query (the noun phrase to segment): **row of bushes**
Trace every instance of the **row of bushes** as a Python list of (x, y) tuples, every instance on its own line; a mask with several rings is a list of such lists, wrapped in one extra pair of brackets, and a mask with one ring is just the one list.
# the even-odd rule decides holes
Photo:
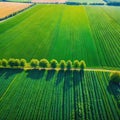
[(86, 65), (85, 61), (81, 60), (82, 61), (74, 60), (73, 64), (71, 60), (69, 60), (66, 62), (65, 60), (61, 60), (58, 64), (58, 61), (54, 59), (53, 59), (50, 61), (49, 61), (46, 59), (40, 59), (42, 60), (35, 59), (31, 59), (30, 62), (28, 62), (24, 59), (18, 59), (10, 58), (9, 60), (5, 59), (0, 60), (0, 66), (3, 67), (18, 68), (22, 68), (30, 66), (28, 67), (33, 68), (54, 68), (69, 69), (73, 68), (77, 69), (81, 68), (79, 69), (83, 69), (87, 66)]
[(120, 2), (107, 2), (107, 5), (114, 6), (120, 6)]

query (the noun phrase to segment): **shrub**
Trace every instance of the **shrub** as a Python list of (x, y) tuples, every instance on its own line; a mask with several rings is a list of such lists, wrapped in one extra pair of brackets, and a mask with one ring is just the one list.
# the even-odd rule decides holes
[(67, 69), (71, 69), (72, 68), (72, 64), (71, 60), (68, 60), (66, 64)]
[(8, 65), (11, 67), (15, 66), (15, 59), (11, 58), (8, 60)]
[(41, 59), (39, 63), (39, 66), (43, 68), (47, 68), (49, 64), (48, 60), (46, 59)]
[(58, 64), (57, 60), (54, 59), (50, 61), (51, 66), (52, 68), (56, 68)]
[(66, 67), (66, 62), (63, 60), (61, 60), (60, 63), (60, 68), (63, 69)]
[(26, 66), (27, 61), (25, 59), (21, 59), (20, 62), (20, 66), (24, 67), (25, 66)]
[(74, 60), (74, 64), (73, 62), (74, 68), (79, 68), (80, 64), (78, 60)]
[(84, 60), (81, 60), (80, 63), (80, 67), (83, 71), (84, 68), (86, 68), (86, 64)]
[(20, 60), (19, 59), (15, 59), (14, 66), (18, 67), (19, 65), (20, 67)]
[(115, 83), (119, 84), (120, 82), (120, 73), (118, 72), (114, 72), (110, 74), (110, 80)]
[(2, 59), (1, 64), (2, 66), (6, 67), (8, 65), (8, 61), (6, 59)]
[(36, 59), (32, 59), (30, 62), (31, 67), (32, 67), (36, 68), (39, 64), (39, 61)]
[(18, 67), (20, 65), (20, 61), (21, 60), (17, 59), (10, 58), (8, 61), (8, 65), (11, 67)]

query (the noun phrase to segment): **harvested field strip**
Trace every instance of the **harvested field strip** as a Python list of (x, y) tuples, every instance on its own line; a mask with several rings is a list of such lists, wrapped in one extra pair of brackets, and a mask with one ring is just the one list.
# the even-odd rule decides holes
[(30, 6), (32, 4), (24, 3), (19, 3), (5, 2), (0, 2), (0, 19), (3, 18), (4, 18), (14, 13), (26, 8)]

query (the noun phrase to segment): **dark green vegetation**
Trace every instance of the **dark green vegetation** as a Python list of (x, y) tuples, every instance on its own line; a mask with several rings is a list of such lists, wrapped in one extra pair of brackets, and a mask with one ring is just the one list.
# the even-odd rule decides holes
[(54, 120), (52, 119), (61, 120), (72, 120), (70, 119), (83, 120), (119, 120), (120, 112), (118, 107), (117, 100), (120, 100), (120, 90), (119, 86), (115, 85), (109, 84), (109, 73), (99, 72), (94, 72), (72, 71), (56, 71), (52, 70), (48, 71), (42, 70), (41, 71), (37, 70), (30, 70), (26, 71), (16, 70), (4, 69), (0, 69), (0, 120), (15, 120), (13, 119), (23, 120), (23, 119), (27, 120), (31, 119), (36, 120)]
[[(109, 67), (120, 68), (120, 41), (119, 43), (120, 35), (120, 26), (119, 22), (120, 18), (119, 13), (120, 9), (118, 6), (116, 11), (112, 6), (111, 9), (111, 14), (108, 13), (108, 7), (101, 7), (79, 6), (57, 5), (36, 5), (10, 19), (1, 23), (0, 24), (0, 58), (24, 58), (27, 60), (34, 58), (40, 59), (45, 58), (49, 60), (55, 58), (58, 62), (63, 59), (66, 60), (85, 60), (88, 67)], [(115, 17), (115, 13), (116, 15), (118, 17)]]
[(120, 84), (120, 72), (114, 72), (110, 74), (110, 78), (111, 82), (113, 82), (117, 84)]

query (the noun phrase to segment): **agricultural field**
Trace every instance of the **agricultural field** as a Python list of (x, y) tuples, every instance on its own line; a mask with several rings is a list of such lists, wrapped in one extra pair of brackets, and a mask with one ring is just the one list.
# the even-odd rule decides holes
[(93, 72), (88, 71), (84, 72), (80, 71), (47, 71), (31, 70), (26, 71), (1, 69), (0, 72), (0, 108), (0, 120), (12, 120), (16, 119), (21, 120), (30, 120), (28, 119), (39, 120), (41, 119), (46, 120), (51, 120), (55, 119), (60, 120), (74, 120), (72, 119), (81, 120), (88, 120), (86, 119), (93, 120), (119, 120), (120, 112), (117, 104), (117, 100), (120, 99), (120, 90), (119, 86), (115, 85), (109, 84), (109, 73), (101, 72)]
[[(7, 0), (5, 1), (12, 2), (31, 2), (31, 0)], [(5, 0), (1, 0), (3, 1)]]
[(14, 13), (24, 9), (30, 6), (32, 4), (24, 3), (19, 3), (5, 2), (0, 2), (0, 19), (4, 18)]
[[(0, 22), (0, 120), (71, 120), (119, 120), (120, 116), (120, 85), (115, 83), (110, 80), (110, 72), (116, 71), (120, 74), (120, 7), (106, 6), (92, 6), (57, 4), (34, 4), (33, 6), (10, 18)], [(56, 59), (60, 64), (60, 60), (71, 60), (74, 64), (73, 60), (84, 60), (87, 66), (87, 68), (80, 70), (73, 68), (70, 70), (61, 70), (57, 67), (56, 69), (51, 69), (50, 63), (46, 69), (38, 69), (38, 67), (32, 66), (30, 60), (33, 59), (41, 59), (45, 58), (49, 61)], [(23, 58), (27, 60), (26, 66), (22, 70), (20, 66), (14, 67), (13, 62), (10, 69), (10, 64), (3, 68), (2, 62), (4, 57), (6, 61), (12, 58), (19, 59)], [(0, 6), (0, 16), (3, 11), (4, 5), (2, 9)], [(102, 0), (92, 0), (93, 2), (102, 1)], [(14, 4), (21, 4), (19, 3), (10, 3), (7, 5)], [(120, 80), (120, 75), (116, 77)], [(8, 6), (4, 9), (7, 10)]]
[[(120, 28), (119, 21), (120, 17), (119, 15), (120, 7), (117, 8), (118, 10), (113, 9), (113, 7), (107, 8), (109, 7), (102, 7), (94, 6), (96, 7), (88, 6), (82, 6), (58, 5), (51, 5), (36, 5), (8, 20), (0, 23), (0, 58), (24, 58), (29, 61), (32, 58), (36, 58), (38, 59), (45, 58), (49, 60), (53, 59), (57, 59), (58, 61), (62, 59), (67, 60), (74, 60), (76, 59), (81, 60), (85, 60), (88, 67), (107, 67), (120, 68), (120, 41), (119, 43), (120, 37)], [(115, 13), (117, 17), (113, 14), (108, 15), (107, 10), (111, 8), (111, 13)], [(6, 37), (9, 36), (9, 40), (8, 37)]]
[(67, 0), (67, 2), (72, 2), (85, 3), (106, 3), (102, 0)]

